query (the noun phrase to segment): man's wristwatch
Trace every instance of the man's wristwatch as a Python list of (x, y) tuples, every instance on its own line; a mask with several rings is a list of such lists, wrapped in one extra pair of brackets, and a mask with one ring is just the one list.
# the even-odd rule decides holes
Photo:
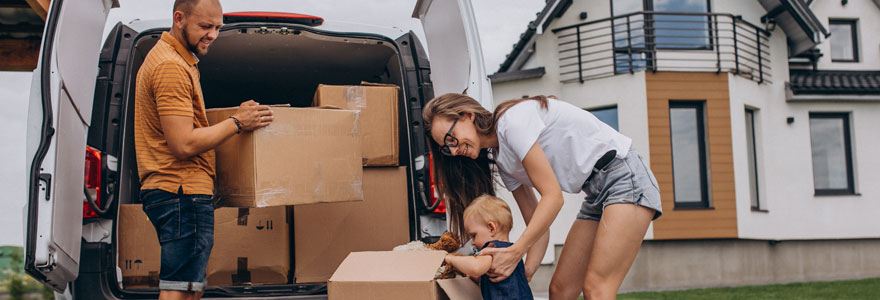
[(239, 120), (233, 116), (228, 117), (231, 119), (232, 119), (237, 127), (237, 131), (236, 134), (240, 133), (242, 129), (242, 126)]

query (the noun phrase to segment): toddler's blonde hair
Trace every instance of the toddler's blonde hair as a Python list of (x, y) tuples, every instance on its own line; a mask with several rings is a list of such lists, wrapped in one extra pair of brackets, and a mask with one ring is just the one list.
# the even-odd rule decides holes
[(485, 194), (474, 199), (468, 207), (464, 210), (462, 219), (466, 220), (471, 217), (477, 217), (485, 223), (494, 222), (498, 227), (498, 231), (501, 232), (508, 233), (512, 227), (512, 216), (510, 208), (504, 201), (497, 197)]

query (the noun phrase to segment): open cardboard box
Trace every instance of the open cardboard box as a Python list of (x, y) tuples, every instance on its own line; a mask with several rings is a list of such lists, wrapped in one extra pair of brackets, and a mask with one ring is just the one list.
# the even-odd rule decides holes
[(468, 278), (464, 277), (436, 280), (434, 278), (447, 253), (442, 251), (378, 251), (374, 252), (353, 252), (348, 255), (330, 279), (328, 286), (328, 295), (330, 300), (353, 299), (365, 299), (374, 300), (397, 299), (427, 300), (442, 299), (459, 300), (482, 299), (479, 287)]

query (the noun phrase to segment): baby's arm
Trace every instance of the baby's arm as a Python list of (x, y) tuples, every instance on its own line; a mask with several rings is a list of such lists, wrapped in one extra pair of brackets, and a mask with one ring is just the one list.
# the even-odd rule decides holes
[(488, 272), (492, 262), (492, 257), (487, 255), (479, 256), (465, 256), (447, 255), (445, 258), (446, 263), (451, 264), (456, 269), (469, 276), (480, 276)]

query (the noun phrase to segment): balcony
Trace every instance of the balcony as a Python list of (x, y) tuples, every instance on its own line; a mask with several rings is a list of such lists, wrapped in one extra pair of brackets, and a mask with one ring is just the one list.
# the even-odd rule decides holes
[(656, 12), (642, 11), (563, 27), (551, 30), (557, 35), (560, 78), (561, 82), (579, 82), (639, 71), (698, 72), (729, 72), (762, 83), (772, 83), (771, 74), (768, 31), (731, 14), (716, 13)]

